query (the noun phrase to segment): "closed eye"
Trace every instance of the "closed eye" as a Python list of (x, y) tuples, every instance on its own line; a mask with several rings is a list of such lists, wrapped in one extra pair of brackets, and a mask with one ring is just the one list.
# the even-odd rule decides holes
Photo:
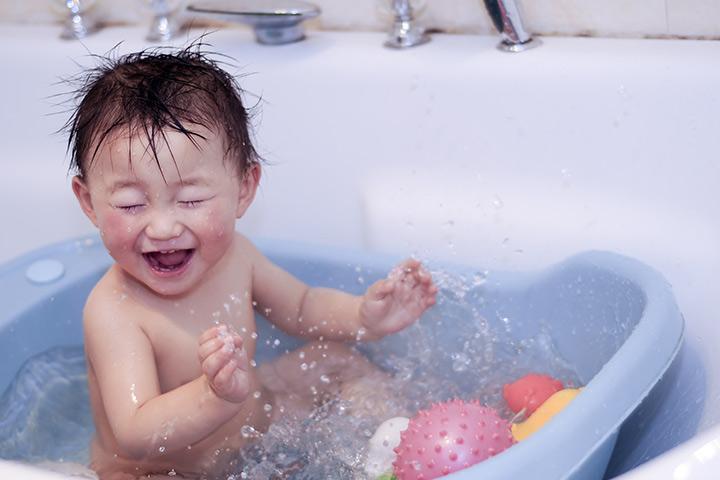
[(181, 204), (189, 208), (195, 208), (199, 206), (203, 201), (204, 200), (193, 200), (189, 201), (180, 201)]
[(144, 206), (143, 204), (135, 204), (131, 205), (119, 205), (115, 207), (117, 208), (127, 213), (128, 213), (132, 214), (137, 213), (138, 210)]

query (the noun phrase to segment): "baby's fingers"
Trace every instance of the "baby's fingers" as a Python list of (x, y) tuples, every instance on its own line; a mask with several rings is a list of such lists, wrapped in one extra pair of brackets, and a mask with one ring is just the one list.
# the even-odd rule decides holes
[(387, 278), (394, 279), (400, 279), (409, 274), (413, 274), (421, 265), (419, 261), (411, 258), (406, 260), (402, 262), (392, 269)]
[(237, 362), (233, 359), (226, 364), (212, 377), (210, 377), (214, 386), (226, 388), (230, 386), (234, 374), (237, 368)]
[(368, 299), (373, 300), (380, 300), (382, 299), (394, 291), (396, 287), (396, 282), (392, 280), (383, 279), (376, 282), (368, 289), (367, 294)]
[(212, 387), (218, 395), (227, 400), (233, 402), (241, 402), (245, 400), (249, 392), (250, 383), (248, 374), (239, 368), (234, 359), (233, 360), (219, 371), (211, 383)]
[(234, 357), (233, 352), (224, 351), (222, 348), (205, 358), (201, 364), (202, 370), (209, 379), (213, 379), (223, 367), (225, 367), (229, 362), (233, 362), (237, 367), (237, 361)]
[(235, 348), (234, 353), (234, 357), (236, 360), (239, 368), (246, 371), (248, 370), (249, 363), (247, 353), (243, 346), (243, 338), (238, 335), (234, 335), (233, 337)]
[(429, 285), (433, 283), (432, 280), (432, 276), (429, 271), (426, 270), (423, 266), (419, 266), (419, 267), (416, 271), (416, 276), (419, 282), (423, 284), (424, 285)]
[(202, 333), (198, 339), (198, 343), (202, 344), (214, 338), (221, 338), (229, 335), (233, 333), (232, 329), (225, 324), (219, 324), (206, 330)]
[(198, 349), (198, 356), (201, 363), (208, 357), (220, 349), (225, 345), (225, 342), (219, 338), (215, 337), (203, 342)]

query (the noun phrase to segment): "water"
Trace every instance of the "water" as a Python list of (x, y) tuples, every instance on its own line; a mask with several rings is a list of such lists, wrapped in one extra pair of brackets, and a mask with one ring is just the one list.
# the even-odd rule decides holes
[[(474, 399), (497, 409), (505, 419), (513, 418), (501, 397), (502, 386), (529, 372), (549, 373), (567, 385), (578, 385), (577, 374), (558, 355), (551, 336), (542, 328), (532, 337), (516, 335), (513, 318), (498, 312), (488, 311), (484, 296), (485, 273), (479, 273), (463, 277), (442, 272), (432, 272), (439, 289), (438, 302), (417, 324), (394, 336), (357, 347), (389, 375), (390, 381), (379, 389), (376, 384), (358, 385), (355, 407), (336, 397), (314, 411), (310, 418), (280, 420), (255, 442), (236, 455), (225, 476), (228, 480), (273, 478), (304, 479), (364, 479), (365, 455), (369, 439), (382, 421), (395, 416), (410, 416), (416, 411), (453, 398)], [(93, 432), (86, 382), (85, 362), (81, 347), (66, 347), (49, 350), (29, 360), (0, 400), (0, 458), (38, 463), (43, 461), (88, 462), (87, 447)], [(358, 404), (364, 404), (367, 415), (357, 415)], [(272, 339), (272, 349), (282, 350)], [(262, 337), (257, 346), (266, 345)]]
[(88, 445), (94, 430), (88, 394), (86, 366), (82, 346), (53, 348), (32, 358), (22, 367), (15, 379), (0, 399), (0, 458), (35, 463), (44, 461), (88, 463)]

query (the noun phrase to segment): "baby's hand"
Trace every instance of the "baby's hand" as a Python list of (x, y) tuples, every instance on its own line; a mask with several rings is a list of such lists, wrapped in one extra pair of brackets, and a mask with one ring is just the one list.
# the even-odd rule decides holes
[(401, 330), (417, 320), (424, 311), (435, 303), (437, 290), (430, 275), (417, 260), (409, 259), (400, 264), (391, 271), (387, 278), (374, 283), (366, 293), (360, 308), (360, 318), (362, 326), (374, 337), (381, 337)]
[(202, 369), (208, 380), (209, 384), (217, 396), (225, 400), (236, 403), (242, 402), (247, 398), (250, 388), (247, 353), (243, 346), (243, 341), (242, 337), (222, 323), (205, 331), (199, 338), (199, 346), (198, 353)]

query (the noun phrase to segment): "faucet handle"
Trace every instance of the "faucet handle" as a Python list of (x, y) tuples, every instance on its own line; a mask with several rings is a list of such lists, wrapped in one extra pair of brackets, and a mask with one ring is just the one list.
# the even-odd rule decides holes
[(187, 11), (195, 15), (233, 22), (248, 24), (253, 27), (257, 42), (264, 44), (276, 45), (289, 43), (305, 39), (305, 34), (301, 22), (307, 19), (316, 17), (321, 13), (320, 8), (313, 4), (299, 0), (239, 0), (233, 1), (211, 0), (198, 0), (188, 5)]

